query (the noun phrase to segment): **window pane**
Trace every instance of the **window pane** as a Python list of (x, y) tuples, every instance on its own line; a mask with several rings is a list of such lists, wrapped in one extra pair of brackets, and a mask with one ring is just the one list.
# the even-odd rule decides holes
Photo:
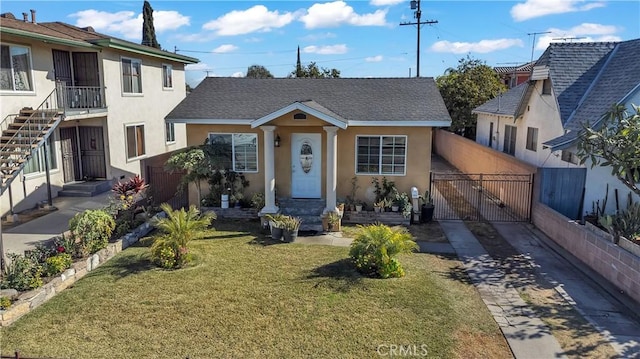
[(29, 49), (21, 47), (11, 47), (11, 59), (13, 67), (14, 83), (16, 91), (32, 91), (31, 75)]
[(163, 87), (167, 88), (171, 88), (172, 86), (172, 66), (170, 65), (163, 65)]
[(133, 92), (136, 93), (142, 93), (141, 72), (141, 63), (138, 61), (133, 61), (132, 64), (133, 87)]
[(175, 142), (175, 130), (174, 123), (166, 123), (165, 128), (166, 138), (166, 142)]
[(213, 160), (213, 167), (220, 169), (233, 169), (233, 159), (232, 134), (209, 134), (209, 143), (210, 147), (209, 150), (211, 152)]
[(233, 140), (234, 142), (234, 162), (235, 164), (234, 171), (257, 171), (257, 135), (253, 134), (234, 134)]
[(127, 151), (127, 156), (128, 158), (132, 158), (136, 157), (136, 141), (135, 126), (130, 126), (126, 128)]
[(3, 45), (0, 48), (0, 89), (5, 90), (13, 90), (13, 81), (11, 61), (9, 46)]
[(141, 126), (136, 126), (136, 133), (137, 151), (137, 155), (140, 156), (145, 154), (146, 153), (145, 149), (144, 132), (144, 126), (140, 125)]

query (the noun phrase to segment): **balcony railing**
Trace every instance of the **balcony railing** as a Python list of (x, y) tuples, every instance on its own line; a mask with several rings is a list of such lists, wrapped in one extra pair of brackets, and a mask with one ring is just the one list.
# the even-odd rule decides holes
[(63, 101), (58, 105), (62, 108), (72, 110), (77, 109), (79, 110), (102, 109), (107, 107), (104, 98), (104, 87), (86, 86), (68, 86), (60, 85), (60, 91), (62, 94), (58, 101)]

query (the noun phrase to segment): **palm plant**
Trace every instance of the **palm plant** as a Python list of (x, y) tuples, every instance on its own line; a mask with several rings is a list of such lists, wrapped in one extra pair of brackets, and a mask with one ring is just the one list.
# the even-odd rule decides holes
[(167, 214), (166, 218), (157, 218), (152, 223), (154, 227), (160, 231), (160, 234), (154, 237), (154, 241), (151, 247), (152, 259), (163, 267), (168, 268), (173, 268), (180, 267), (189, 262), (190, 258), (187, 246), (191, 240), (202, 238), (205, 234), (204, 230), (210, 225), (212, 220), (216, 219), (215, 213), (211, 212), (201, 214), (199, 210), (192, 204), (186, 212), (184, 208), (173, 210), (169, 204), (163, 203), (160, 207)]
[(350, 256), (353, 260), (358, 270), (365, 275), (376, 276), (384, 278), (404, 276), (404, 271), (396, 258), (397, 254), (414, 252), (418, 247), (410, 233), (405, 228), (395, 229), (380, 223), (365, 226), (361, 226), (359, 231), (351, 245), (350, 252)]

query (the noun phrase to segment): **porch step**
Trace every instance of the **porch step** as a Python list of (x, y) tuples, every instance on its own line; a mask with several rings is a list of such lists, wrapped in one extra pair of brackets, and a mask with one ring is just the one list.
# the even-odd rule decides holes
[(92, 197), (110, 190), (112, 187), (111, 181), (106, 180), (102, 181), (92, 181), (64, 184), (62, 191), (58, 192), (58, 196), (65, 197)]
[(323, 199), (301, 199), (279, 198), (279, 204), (280, 212), (283, 214), (301, 218), (302, 221), (300, 230), (307, 231), (322, 231), (322, 222), (320, 216), (324, 211), (326, 204)]

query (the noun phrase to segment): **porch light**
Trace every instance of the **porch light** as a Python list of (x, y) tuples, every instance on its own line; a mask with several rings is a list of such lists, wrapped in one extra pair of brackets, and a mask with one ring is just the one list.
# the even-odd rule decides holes
[(280, 147), (280, 142), (281, 140), (279, 135), (276, 135), (275, 139), (274, 140), (274, 147)]

